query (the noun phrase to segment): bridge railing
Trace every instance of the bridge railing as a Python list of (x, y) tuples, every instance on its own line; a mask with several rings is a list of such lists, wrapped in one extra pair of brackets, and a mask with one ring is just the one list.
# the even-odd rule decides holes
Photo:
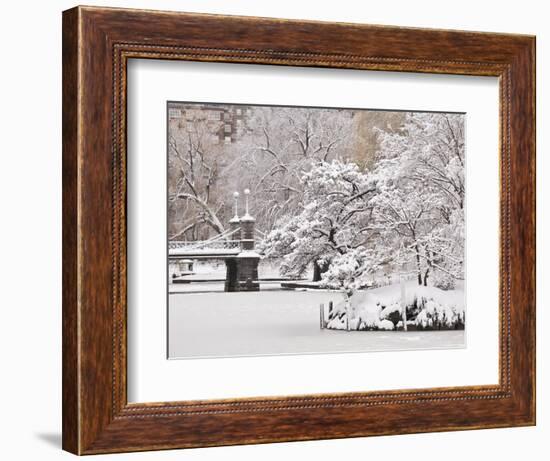
[(240, 244), (240, 240), (230, 239), (230, 238), (240, 231), (240, 227), (236, 229), (229, 229), (207, 240), (199, 241), (175, 241), (173, 240), (168, 242), (168, 246), (169, 250), (182, 249), (190, 249), (213, 248), (217, 249), (234, 248)]
[[(219, 250), (222, 249), (234, 249), (239, 247), (245, 239), (231, 239), (235, 234), (241, 231), (241, 227), (234, 229), (229, 229), (218, 235), (207, 240), (199, 241), (169, 241), (168, 246), (169, 250), (188, 250), (211, 249)], [(256, 228), (254, 233), (262, 239), (267, 235)]]
[(217, 241), (169, 241), (168, 246), (169, 250), (187, 250), (210, 249), (232, 249), (240, 247), (241, 243), (241, 240), (221, 240)]

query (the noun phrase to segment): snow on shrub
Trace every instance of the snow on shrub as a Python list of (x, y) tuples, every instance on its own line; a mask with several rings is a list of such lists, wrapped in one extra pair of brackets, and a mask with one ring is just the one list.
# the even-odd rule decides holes
[[(375, 289), (357, 291), (345, 301), (336, 305), (328, 321), (327, 328), (340, 330), (349, 328), (351, 330), (391, 330), (403, 328), (400, 284), (395, 284)], [(464, 293), (461, 289), (445, 291), (435, 287), (420, 286), (413, 282), (407, 282), (405, 292), (405, 302), (407, 313), (407, 325), (416, 329), (463, 329), (465, 323), (464, 300)]]
[(456, 305), (442, 304), (437, 302), (432, 298), (421, 297), (419, 301), (417, 300), (420, 310), (415, 319), (415, 325), (420, 329), (453, 329), (464, 328), (464, 323), (465, 319), (463, 307), (458, 308)]
[(389, 320), (385, 319), (383, 320), (381, 320), (378, 324), (378, 328), (381, 330), (392, 330), (395, 328), (394, 323)]

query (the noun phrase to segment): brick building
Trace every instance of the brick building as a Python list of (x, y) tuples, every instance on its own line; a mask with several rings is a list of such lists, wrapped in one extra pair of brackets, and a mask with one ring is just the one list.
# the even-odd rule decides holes
[(168, 108), (168, 115), (170, 123), (188, 124), (190, 129), (194, 121), (205, 121), (212, 127), (212, 142), (218, 144), (224, 143), (228, 144), (236, 141), (248, 129), (247, 124), (251, 114), (250, 106), (203, 103), (188, 103), (170, 102)]

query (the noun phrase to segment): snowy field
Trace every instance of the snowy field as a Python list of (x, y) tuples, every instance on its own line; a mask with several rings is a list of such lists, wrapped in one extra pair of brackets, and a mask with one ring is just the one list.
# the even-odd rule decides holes
[(276, 289), (276, 285), (262, 285), (262, 292), (223, 293), (221, 284), (209, 284), (208, 290), (219, 288), (222, 290), (206, 293), (171, 293), (169, 297), (169, 358), (227, 357), (264, 355), (325, 353), (460, 348), (465, 346), (465, 330), (439, 331), (415, 331), (405, 332), (387, 331), (351, 331), (321, 330), (319, 326), (319, 304), (332, 301), (336, 304), (342, 301), (342, 295), (336, 292), (319, 290), (303, 291), (284, 291)]

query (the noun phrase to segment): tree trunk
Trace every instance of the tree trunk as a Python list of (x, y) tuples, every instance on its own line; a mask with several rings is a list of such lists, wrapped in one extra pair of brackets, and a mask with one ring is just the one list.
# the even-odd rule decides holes
[(421, 268), (420, 253), (419, 249), (418, 244), (415, 245), (416, 255), (417, 269), (418, 285), (422, 285), (422, 275)]
[(328, 264), (323, 267), (321, 267), (319, 263), (316, 260), (313, 265), (314, 272), (313, 273), (313, 281), (316, 282), (321, 280), (323, 273), (325, 273), (328, 269)]

